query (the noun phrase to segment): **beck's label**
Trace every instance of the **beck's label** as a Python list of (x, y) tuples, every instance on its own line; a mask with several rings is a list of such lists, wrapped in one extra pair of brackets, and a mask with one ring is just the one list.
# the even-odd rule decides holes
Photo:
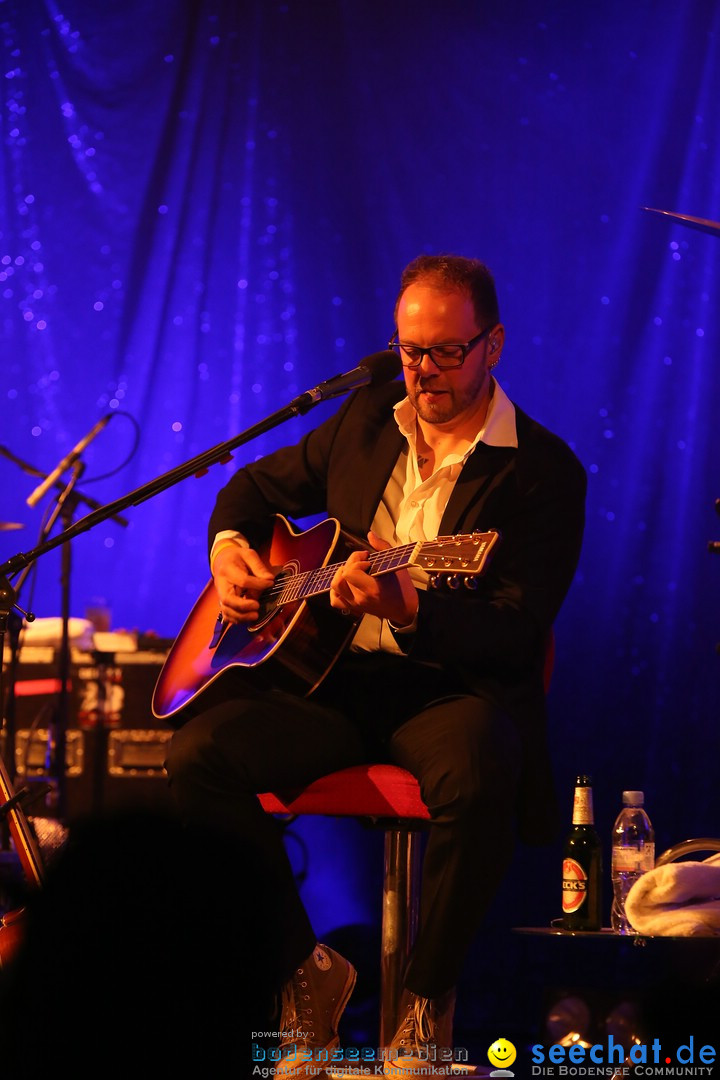
[(562, 907), (564, 913), (570, 914), (578, 910), (586, 897), (588, 881), (584, 868), (575, 860), (571, 858), (564, 858), (563, 863), (562, 894)]

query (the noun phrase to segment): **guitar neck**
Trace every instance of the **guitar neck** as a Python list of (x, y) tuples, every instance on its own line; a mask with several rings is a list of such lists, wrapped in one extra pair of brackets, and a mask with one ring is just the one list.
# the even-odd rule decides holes
[[(338, 569), (345, 565), (347, 561), (341, 561), (285, 578), (280, 578), (268, 592), (273, 593), (278, 590), (275, 600), (279, 604), (297, 600), (306, 599), (329, 592), (332, 580)], [(378, 552), (370, 553), (368, 557), (369, 565), (367, 573), (373, 576), (395, 572), (410, 566), (419, 543), (416, 542)]]

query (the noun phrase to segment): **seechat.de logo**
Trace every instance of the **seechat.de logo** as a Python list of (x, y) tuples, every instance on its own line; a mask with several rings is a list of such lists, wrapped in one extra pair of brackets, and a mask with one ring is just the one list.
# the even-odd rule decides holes
[(530, 1047), (533, 1077), (585, 1077), (603, 1075), (630, 1076), (634, 1078), (663, 1077), (702, 1077), (711, 1075), (718, 1054), (714, 1045), (703, 1044), (692, 1035), (677, 1046), (662, 1046), (659, 1037), (648, 1043), (637, 1042), (626, 1048), (610, 1034), (606, 1043), (562, 1045), (558, 1043), (547, 1046), (537, 1044)]

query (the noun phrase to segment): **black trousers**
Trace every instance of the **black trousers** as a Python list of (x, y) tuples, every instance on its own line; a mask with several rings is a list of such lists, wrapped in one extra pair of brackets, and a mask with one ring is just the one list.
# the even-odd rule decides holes
[(276, 923), (274, 932), (285, 979), (313, 950), (317, 936), (301, 901), (277, 822), (260, 807), (258, 792), (296, 788), (337, 769), (366, 762), (391, 762), (408, 769), (418, 780), (432, 818), (423, 861), (419, 930), (405, 978), (405, 987), (425, 997), (438, 997), (456, 983), (470, 945), (511, 860), (515, 837), (514, 816), (520, 757), (519, 741), (512, 720), (492, 701), (468, 694), (438, 669), (389, 654), (347, 654), (310, 698), (299, 698), (282, 692), (233, 691), (233, 697), (213, 701), (209, 689), (207, 707), (177, 731), (170, 744), (166, 766), (172, 791), (183, 819), (192, 827), (222, 831), (228, 836), (228, 857), (248, 866), (247, 888), (267, 890)]

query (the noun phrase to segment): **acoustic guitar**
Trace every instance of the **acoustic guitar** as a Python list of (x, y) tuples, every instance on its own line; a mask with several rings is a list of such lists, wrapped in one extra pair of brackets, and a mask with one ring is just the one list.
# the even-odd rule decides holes
[[(33, 831), (23, 809), (23, 798), (27, 791), (14, 792), (11, 780), (1, 757), (0, 760), (0, 815), (8, 825), (17, 856), (29, 886), (33, 889), (42, 887), (45, 880), (45, 870), (41, 854)], [(24, 907), (6, 912), (0, 919), (0, 969), (9, 965), (15, 957), (21, 946), (24, 936), (26, 913)]]
[[(362, 543), (345, 533), (336, 519), (329, 518), (300, 533), (281, 515), (276, 515), (270, 542), (258, 549), (268, 566), (279, 569), (272, 584), (260, 597), (260, 614), (254, 624), (228, 624), (218, 613), (218, 599), (212, 580), (205, 586), (168, 653), (155, 686), (152, 701), (153, 715), (177, 728), (190, 716), (188, 709), (222, 676), (239, 677), (258, 689), (276, 688), (308, 696), (321, 682), (354, 634), (359, 620), (346, 617), (328, 604), (327, 595), (334, 575), (352, 551), (364, 548)], [(381, 575), (416, 565), (428, 572), (431, 587), (444, 580), (454, 589), (464, 583), (471, 589), (499, 539), (499, 532), (490, 531), (443, 537), (370, 553), (368, 574)]]

